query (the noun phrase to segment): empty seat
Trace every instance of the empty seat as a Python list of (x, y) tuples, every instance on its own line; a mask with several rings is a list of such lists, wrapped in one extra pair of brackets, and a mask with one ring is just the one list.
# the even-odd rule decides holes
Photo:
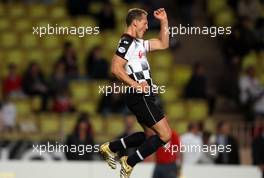
[(15, 29), (16, 31), (21, 32), (29, 32), (32, 36), (32, 31), (33, 23), (32, 21), (26, 18), (18, 18), (20, 19), (16, 19), (13, 23), (14, 23), (16, 28)]
[(67, 16), (66, 8), (62, 6), (54, 6), (53, 8), (52, 6), (49, 12), (49, 14), (48, 14), (51, 19), (59, 19), (66, 18)]
[(190, 66), (186, 65), (178, 65), (173, 68), (171, 78), (172, 76), (171, 80), (175, 85), (181, 88), (182, 88), (186, 85), (189, 80), (191, 76), (192, 71)]
[(55, 141), (58, 137), (59, 139), (59, 135), (61, 131), (61, 118), (56, 114), (40, 114), (38, 120), (39, 118), (39, 123), (41, 134), (43, 138), (51, 140), (51, 139), (55, 139)]
[(70, 89), (74, 103), (76, 103), (76, 104), (81, 102), (82, 101), (87, 101), (87, 100), (90, 96), (91, 94), (89, 86), (88, 87), (87, 82), (71, 82), (70, 87)]
[(188, 113), (187, 111), (188, 115), (188, 118), (192, 120), (203, 120), (207, 118), (208, 114), (208, 106), (206, 101), (204, 100), (189, 100), (187, 103)]
[(34, 35), (31, 34), (33, 33), (24, 33), (23, 35), (22, 33), (21, 40), (21, 47), (25, 49), (31, 49), (33, 51), (32, 49), (35, 48), (39, 47), (39, 37), (38, 37)]
[(174, 102), (176, 103), (167, 104), (166, 107), (166, 113), (171, 120), (184, 119), (186, 116), (186, 107), (184, 103), (182, 102)]
[(27, 16), (26, 7), (26, 6), (21, 3), (22, 4), (12, 4), (12, 6), (6, 6), (7, 10), (7, 13), (4, 15), (7, 15), (12, 18), (14, 19), (17, 18), (22, 18)]
[(29, 5), (28, 8), (28, 14), (30, 18), (43, 18), (47, 17), (48, 13), (49, 15), (48, 11), (47, 6), (39, 4), (31, 4), (33, 5)]
[(9, 32), (1, 33), (0, 35), (0, 39), (1, 43), (0, 44), (1, 44), (0, 48), (11, 48), (15, 47), (19, 44), (18, 41), (18, 35), (15, 33), (11, 31)]

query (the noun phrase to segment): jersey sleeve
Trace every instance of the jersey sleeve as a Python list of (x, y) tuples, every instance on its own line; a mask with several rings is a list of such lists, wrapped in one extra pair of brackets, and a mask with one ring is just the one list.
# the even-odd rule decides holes
[(150, 44), (149, 40), (144, 40), (143, 43), (144, 49), (145, 47), (146, 52), (150, 52)]
[(122, 58), (128, 61), (129, 59), (129, 49), (131, 45), (132, 41), (132, 40), (125, 38), (121, 38), (119, 42), (119, 44), (116, 51), (116, 55), (117, 55)]

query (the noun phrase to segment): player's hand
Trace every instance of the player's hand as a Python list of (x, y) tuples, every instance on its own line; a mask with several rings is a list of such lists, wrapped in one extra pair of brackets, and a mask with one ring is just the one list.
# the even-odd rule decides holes
[(166, 12), (164, 8), (160, 8), (156, 10), (155, 10), (153, 14), (155, 18), (161, 21), (162, 20), (167, 20), (167, 16)]
[(144, 82), (139, 83), (136, 88), (137, 90), (138, 91), (144, 93), (148, 93), (150, 88), (149, 87), (148, 83), (146, 81), (142, 81)]

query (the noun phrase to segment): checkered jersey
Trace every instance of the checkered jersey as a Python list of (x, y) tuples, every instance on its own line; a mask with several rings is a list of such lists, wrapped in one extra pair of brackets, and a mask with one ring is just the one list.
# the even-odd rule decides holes
[(149, 52), (150, 47), (149, 46), (149, 41), (135, 38), (127, 34), (125, 34), (121, 37), (116, 53), (116, 55), (128, 61), (127, 62), (125, 68), (126, 72), (130, 77), (131, 78), (139, 83), (144, 82), (142, 81), (147, 81), (150, 86), (154, 85), (153, 84), (150, 71), (150, 67), (145, 53)]

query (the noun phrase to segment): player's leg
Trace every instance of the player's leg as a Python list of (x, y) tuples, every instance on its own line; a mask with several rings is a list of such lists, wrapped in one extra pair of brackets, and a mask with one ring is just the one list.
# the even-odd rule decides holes
[(138, 163), (142, 161), (147, 157), (154, 153), (160, 147), (164, 145), (170, 140), (171, 134), (171, 130), (169, 126), (168, 125), (166, 118), (165, 117), (159, 121), (154, 125), (150, 128), (157, 133), (153, 134), (149, 134), (151, 135), (145, 140), (143, 144), (139, 146), (136, 152), (129, 156), (124, 156), (120, 159), (121, 169), (120, 173), (121, 177), (122, 178), (129, 178), (134, 166)]
[(126, 137), (110, 142), (105, 143), (100, 146), (100, 152), (103, 156), (106, 161), (111, 168), (114, 169), (116, 168), (116, 163), (115, 159), (117, 155), (117, 152), (125, 150), (129, 148), (137, 147), (143, 143), (145, 141), (146, 137), (144, 133), (145, 132), (136, 132)]
[(151, 96), (147, 97), (142, 95), (141, 100), (138, 104), (134, 106), (134, 110), (138, 112), (141, 117), (141, 119), (142, 123), (153, 130), (156, 134), (152, 135), (145, 140), (143, 144), (139, 146), (136, 152), (129, 156), (130, 157), (125, 156), (120, 159), (121, 166), (121, 170), (120, 172), (121, 178), (129, 178), (130, 175), (134, 166), (138, 163), (142, 161), (147, 157), (153, 153), (160, 147), (164, 145), (170, 140), (171, 134), (171, 130), (168, 124), (167, 120), (162, 111), (160, 107), (156, 102), (156, 100), (155, 96)]
[(153, 153), (160, 147), (164, 145), (170, 140), (171, 136), (171, 130), (168, 124), (166, 117), (165, 117), (159, 121), (154, 125), (150, 128), (155, 131), (156, 134), (152, 134), (142, 145), (140, 145), (135, 153), (128, 157), (127, 162), (131, 167), (133, 167), (138, 163), (142, 161), (147, 157)]

